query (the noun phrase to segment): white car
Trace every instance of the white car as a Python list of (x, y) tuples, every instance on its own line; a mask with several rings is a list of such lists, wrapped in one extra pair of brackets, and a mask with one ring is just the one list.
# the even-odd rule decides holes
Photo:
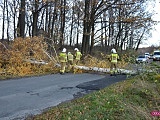
[(153, 56), (153, 61), (160, 61), (160, 51), (158, 50), (156, 51), (154, 51)]
[(149, 61), (148, 57), (145, 56), (145, 55), (141, 55), (136, 58), (136, 63), (148, 63), (148, 59)]
[(150, 54), (149, 53), (145, 53), (145, 56), (148, 57), (149, 57)]

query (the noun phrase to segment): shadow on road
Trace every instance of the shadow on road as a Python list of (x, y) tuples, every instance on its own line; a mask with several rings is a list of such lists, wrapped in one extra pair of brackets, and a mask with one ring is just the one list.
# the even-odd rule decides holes
[(112, 84), (122, 81), (126, 80), (127, 76), (125, 75), (118, 75), (114, 76), (106, 75), (106, 77), (101, 79), (87, 82), (82, 83), (76, 86), (77, 88), (84, 89), (84, 92), (78, 93), (75, 95), (73, 96), (76, 98), (81, 97), (86, 94), (90, 93), (94, 91), (99, 90), (111, 85)]

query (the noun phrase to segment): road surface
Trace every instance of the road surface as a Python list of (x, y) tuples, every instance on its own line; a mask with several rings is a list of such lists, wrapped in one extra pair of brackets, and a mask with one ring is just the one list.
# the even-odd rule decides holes
[(22, 120), (26, 118), (27, 116), (32, 115), (38, 114), (42, 112), (46, 109), (50, 107), (55, 106), (59, 104), (68, 100), (71, 100), (75, 98), (80, 97), (95, 90), (98, 90), (103, 88), (116, 82), (118, 82), (126, 79), (126, 75), (120, 75), (114, 76), (95, 74), (71, 74), (70, 73), (63, 75), (57, 74), (53, 74), (44, 76), (34, 77), (23, 78), (0, 81), (0, 120)]

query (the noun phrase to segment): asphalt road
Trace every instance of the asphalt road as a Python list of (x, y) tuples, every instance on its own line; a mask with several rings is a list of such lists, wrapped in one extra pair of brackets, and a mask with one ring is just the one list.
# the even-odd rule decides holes
[(80, 97), (84, 95), (93, 91), (101, 89), (112, 84), (126, 79), (126, 76), (124, 75), (111, 76), (107, 75), (91, 74), (71, 74), (69, 73), (64, 75), (56, 74), (49, 75), (36, 77), (32, 77), (7, 80), (3, 81), (0, 81), (0, 120), (21, 120), (26, 118), (27, 116), (32, 115), (38, 114), (42, 112), (46, 109), (50, 107), (55, 106), (59, 104), (68, 100), (71, 100), (75, 98)]

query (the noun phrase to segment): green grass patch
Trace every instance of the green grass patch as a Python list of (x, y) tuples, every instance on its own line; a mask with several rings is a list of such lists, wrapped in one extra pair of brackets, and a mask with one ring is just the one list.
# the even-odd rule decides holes
[(50, 109), (39, 115), (32, 117), (26, 119), (31, 120), (156, 120), (160, 119), (160, 117), (151, 116), (150, 112), (155, 111), (160, 111), (160, 75), (151, 74), (151, 75), (148, 74), (144, 76), (140, 75), (128, 80), (112, 85), (111, 86), (99, 91), (94, 92), (83, 97), (78, 99), (72, 100), (70, 102), (64, 103)]

